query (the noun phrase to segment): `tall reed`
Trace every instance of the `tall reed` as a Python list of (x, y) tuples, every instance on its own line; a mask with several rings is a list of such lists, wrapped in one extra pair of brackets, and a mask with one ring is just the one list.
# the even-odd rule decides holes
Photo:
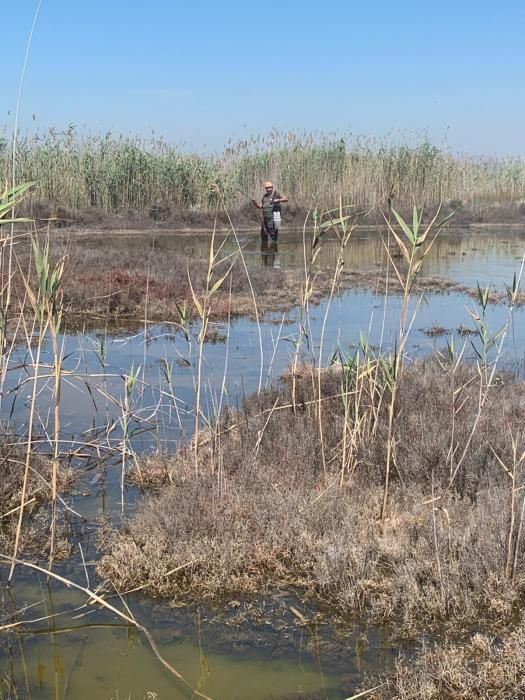
[(402, 232), (397, 232), (387, 217), (385, 217), (390, 233), (395, 240), (404, 261), (405, 269), (396, 263), (388, 245), (384, 244), (391, 265), (402, 290), (402, 302), (396, 346), (392, 358), (383, 361), (384, 370), (390, 385), (390, 399), (388, 409), (388, 433), (386, 439), (386, 455), (383, 495), (380, 518), (385, 520), (389, 493), (390, 473), (394, 455), (395, 444), (394, 433), (394, 422), (399, 381), (403, 367), (403, 360), (406, 344), (417, 313), (417, 306), (410, 317), (409, 308), (413, 288), (423, 263), (435, 241), (437, 233), (450, 217), (450, 215), (438, 222), (440, 208), (423, 231), (422, 228), (423, 210), (413, 206), (412, 229), (394, 208), (393, 213)]
[(93, 207), (112, 213), (125, 213), (131, 210), (158, 218), (171, 211), (213, 211), (217, 201), (216, 183), (228, 200), (230, 208), (244, 204), (240, 191), (257, 194), (264, 179), (271, 177), (287, 192), (293, 205), (308, 208), (321, 198), (326, 207), (336, 207), (339, 197), (364, 207), (388, 199), (399, 209), (410, 207), (415, 200), (421, 206), (447, 201), (456, 208), (465, 205), (473, 209), (510, 202), (523, 209), (525, 194), (525, 159), (518, 157), (485, 158), (480, 156), (456, 155), (423, 139), (411, 144), (400, 144), (384, 139), (361, 138), (272, 132), (267, 138), (256, 137), (227, 146), (221, 154), (187, 153), (161, 139), (145, 139), (107, 135), (83, 137), (71, 128), (61, 132), (52, 129), (42, 135), (18, 138), (14, 165), (6, 145), (0, 144), (0, 167), (7, 177), (15, 166), (18, 179), (38, 181), (31, 198), (34, 211), (40, 211), (38, 202), (47, 202), (51, 215), (66, 216), (63, 208), (78, 209)]

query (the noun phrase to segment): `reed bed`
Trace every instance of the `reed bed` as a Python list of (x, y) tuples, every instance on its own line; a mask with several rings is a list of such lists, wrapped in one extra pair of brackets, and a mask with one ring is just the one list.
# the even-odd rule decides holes
[[(261, 182), (270, 176), (290, 198), (289, 212), (302, 212), (321, 202), (325, 207), (337, 206), (339, 197), (363, 207), (392, 204), (402, 211), (416, 201), (423, 207), (444, 201), (454, 210), (467, 210), (482, 220), (488, 209), (495, 210), (495, 217), (522, 216), (525, 210), (525, 161), (518, 157), (475, 157), (453, 154), (424, 140), (410, 145), (374, 139), (273, 132), (268, 137), (256, 137), (229, 145), (219, 154), (190, 154), (162, 140), (105, 135), (84, 137), (70, 129), (64, 132), (50, 131), (44, 135), (20, 138), (16, 150), (16, 178), (37, 183), (30, 199), (30, 211), (37, 217), (53, 216), (83, 220), (79, 212), (96, 211), (125, 218), (137, 213), (150, 219), (204, 224), (223, 196), (229, 209), (237, 213), (237, 220), (256, 220), (246, 195), (259, 197)], [(0, 167), (8, 179), (12, 168), (6, 143), (0, 151)], [(85, 221), (97, 222), (96, 216), (85, 215)]]

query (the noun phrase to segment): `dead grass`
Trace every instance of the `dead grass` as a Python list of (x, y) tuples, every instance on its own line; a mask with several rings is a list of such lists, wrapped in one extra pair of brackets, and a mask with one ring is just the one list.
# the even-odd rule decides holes
[[(210, 433), (200, 452), (198, 479), (195, 475), (191, 445), (183, 445), (174, 457), (148, 458), (134, 477), (150, 487), (156, 483), (157, 493), (144, 499), (135, 515), (121, 531), (109, 532), (101, 543), (99, 573), (124, 590), (143, 584), (154, 595), (174, 597), (202, 597), (258, 591), (268, 586), (291, 585), (346, 614), (359, 613), (372, 620), (394, 622), (406, 631), (451, 621), (457, 625), (481, 619), (507, 623), (514, 616), (525, 589), (525, 569), (522, 562), (522, 546), (515, 580), (504, 578), (508, 514), (508, 484), (491, 448), (507, 460), (510, 449), (509, 428), (519, 435), (525, 416), (525, 388), (508, 377), (501, 378), (452, 490), (445, 489), (449, 476), (450, 405), (453, 386), (435, 362), (414, 365), (401, 381), (396, 429), (396, 458), (390, 517), (382, 527), (378, 521), (385, 453), (386, 409), (381, 410), (377, 430), (359, 444), (351, 470), (339, 487), (343, 406), (340, 397), (326, 401), (323, 413), (325, 448), (331, 470), (325, 479), (322, 473), (319, 436), (308, 371), (300, 382), (297, 413), (288, 407), (291, 393), (288, 384), (248, 400), (241, 411), (225, 416), (218, 433)], [(464, 445), (477, 409), (477, 392), (473, 384), (462, 396), (464, 403), (456, 419), (455, 440)], [(340, 372), (335, 370), (323, 375), (325, 397), (340, 392)], [(456, 379), (467, 381), (475, 371), (463, 366)], [(434, 512), (431, 503), (432, 487), (441, 494)], [(192, 565), (174, 574), (168, 573), (188, 561)]]
[[(29, 477), (26, 496), (26, 521), (22, 530), (20, 551), (45, 554), (49, 547), (50, 516), (44, 506), (51, 501), (51, 462), (46, 458), (34, 452), (31, 457)], [(7, 438), (0, 446), (0, 476), (2, 480), (2, 487), (0, 491), (0, 545), (5, 551), (12, 546), (17, 523), (24, 470), (25, 456), (19, 447), (11, 444)], [(59, 464), (57, 484), (58, 492), (62, 493), (72, 486), (73, 479), (73, 470)], [(69, 545), (67, 541), (67, 528), (59, 523), (57, 543), (57, 558), (63, 558), (69, 554)]]
[[(54, 261), (66, 254), (67, 260), (62, 282), (64, 313), (70, 319), (105, 318), (109, 320), (140, 320), (146, 317), (153, 321), (180, 322), (179, 309), (186, 305), (193, 317), (197, 317), (192, 297), (189, 279), (198, 297), (202, 298), (205, 290), (208, 261), (173, 251), (148, 248), (147, 244), (134, 250), (114, 246), (87, 245), (74, 241), (67, 242), (59, 240), (52, 241), (51, 256)], [(246, 276), (242, 265), (239, 261), (231, 272), (231, 299), (229, 278), (214, 296), (211, 312), (211, 319), (220, 320), (233, 316), (255, 316), (250, 283), (254, 289), (260, 314), (289, 309), (299, 303), (304, 275), (301, 271), (261, 267), (250, 268), (250, 281)], [(320, 275), (311, 302), (317, 303), (329, 289), (331, 274), (327, 272)], [(21, 276), (14, 276), (15, 296), (21, 307), (25, 292)], [(24, 271), (30, 264), (25, 241), (18, 248), (19, 262)]]
[[(96, 237), (89, 241), (53, 237), (51, 243), (52, 264), (65, 254), (67, 258), (62, 284), (65, 317), (75, 323), (97, 319), (121, 322), (142, 320), (146, 317), (152, 321), (180, 322), (179, 309), (185, 305), (193, 318), (198, 317), (192, 298), (189, 278), (198, 297), (202, 298), (206, 287), (207, 261), (175, 250), (154, 248), (145, 241), (130, 248), (118, 240), (102, 241)], [(270, 312), (287, 311), (300, 303), (305, 274), (300, 270), (254, 266), (249, 268), (250, 280), (246, 277), (242, 264), (238, 262), (231, 272), (231, 298), (229, 277), (213, 297), (210, 319), (223, 320), (231, 316), (255, 316), (250, 281), (256, 297), (260, 317)], [(366, 272), (343, 270), (338, 281), (338, 291), (352, 288), (385, 291), (385, 281), (380, 272)], [(413, 292), (461, 293), (477, 297), (478, 291), (445, 279), (420, 277)], [(310, 304), (319, 303), (329, 292), (334, 274), (330, 271), (320, 271), (316, 276)], [(13, 313), (22, 308), (26, 296), (21, 275), (13, 277), (14, 293)], [(23, 239), (16, 248), (20, 266), (25, 272), (29, 267), (29, 242)], [(391, 293), (400, 293), (400, 288), (394, 277), (388, 282)], [(492, 292), (490, 298), (491, 303), (499, 303), (505, 294)], [(517, 305), (524, 303), (525, 295), (519, 294)]]
[(374, 700), (486, 700), (519, 700), (525, 698), (525, 626), (521, 623), (515, 630), (498, 639), (477, 633), (466, 644), (454, 644), (450, 643), (426, 649), (416, 660), (401, 659), (397, 664), (395, 672), (388, 685), (380, 692), (367, 696)]

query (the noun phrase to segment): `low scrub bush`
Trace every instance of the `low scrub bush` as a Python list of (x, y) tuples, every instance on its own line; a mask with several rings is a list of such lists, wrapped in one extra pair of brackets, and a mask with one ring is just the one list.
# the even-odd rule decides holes
[[(511, 433), (520, 436), (525, 415), (525, 388), (508, 376), (501, 376), (487, 403), (476, 434), (450, 488), (450, 450), (465, 445), (478, 409), (477, 371), (474, 367), (460, 366), (454, 380), (433, 360), (408, 367), (399, 383), (395, 428), (395, 453), (389, 514), (382, 524), (378, 519), (382, 495), (387, 419), (385, 402), (361, 387), (360, 406), (350, 412), (350, 423), (369, 420), (369, 428), (354, 436), (353, 457), (342, 464), (345, 423), (349, 417), (341, 397), (342, 369), (323, 371), (323, 436), (329, 472), (323, 473), (313, 377), (305, 367), (297, 379), (294, 401), (290, 376), (280, 386), (248, 399), (240, 411), (230, 411), (214, 429), (202, 433), (196, 466), (193, 444), (182, 445), (175, 456), (151, 456), (138, 464), (133, 480), (153, 488), (121, 531), (107, 531), (101, 542), (103, 554), (98, 571), (122, 590), (143, 584), (153, 594), (180, 598), (186, 596), (219, 596), (278, 585), (292, 585), (346, 614), (359, 612), (374, 620), (394, 621), (406, 630), (449, 621), (473, 621), (482, 618), (504, 622), (513, 618), (524, 590), (525, 568), (522, 561), (523, 545), (517, 542), (517, 568), (512, 578), (505, 572), (510, 518), (508, 477), (497, 458), (507, 464), (512, 457)], [(462, 386), (460, 409), (451, 423), (453, 395)]]

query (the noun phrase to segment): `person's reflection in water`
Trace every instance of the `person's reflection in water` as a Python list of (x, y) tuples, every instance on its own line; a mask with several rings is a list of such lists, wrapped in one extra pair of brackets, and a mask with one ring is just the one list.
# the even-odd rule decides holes
[(270, 241), (261, 239), (261, 261), (263, 266), (273, 267), (280, 268), (280, 262), (278, 252), (278, 243), (275, 241)]

